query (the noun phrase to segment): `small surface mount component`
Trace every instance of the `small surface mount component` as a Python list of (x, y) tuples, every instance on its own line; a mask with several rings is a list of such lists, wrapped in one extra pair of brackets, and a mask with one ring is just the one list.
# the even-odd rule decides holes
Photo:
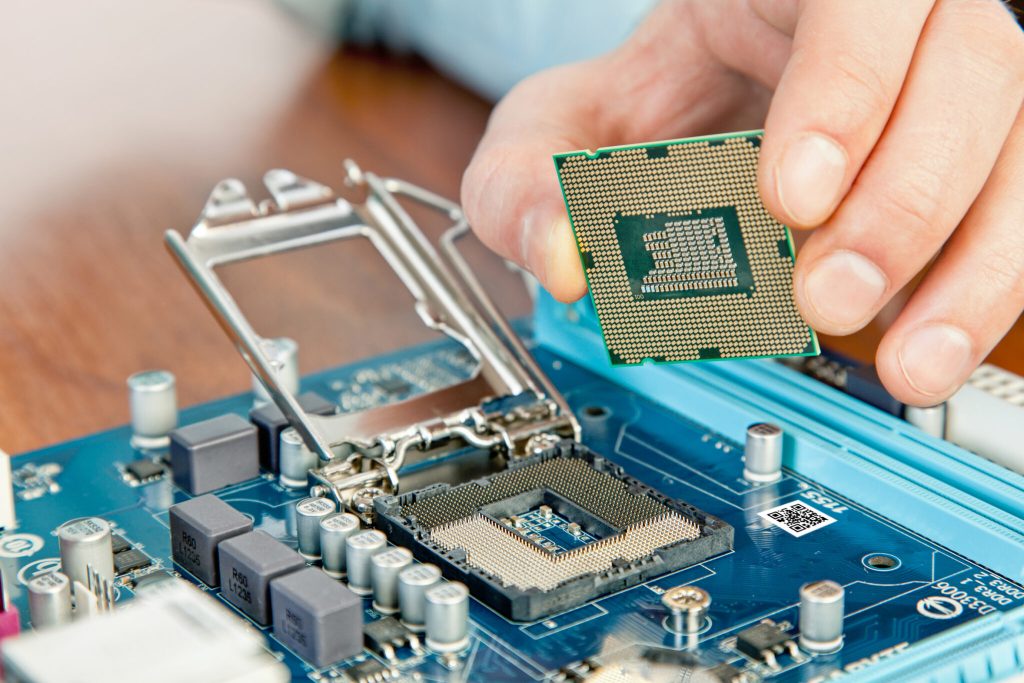
[(386, 394), (393, 396), (409, 393), (414, 387), (407, 381), (401, 377), (387, 376), (379, 379), (374, 383)]
[(408, 646), (418, 653), (423, 652), (419, 636), (412, 632), (393, 617), (386, 616), (366, 625), (364, 629), (365, 644), (371, 650), (391, 661), (397, 659), (397, 649)]
[(346, 680), (352, 683), (384, 683), (398, 677), (399, 673), (397, 669), (385, 665), (374, 659), (368, 659), (353, 666), (346, 671)]
[[(304, 560), (296, 551), (264, 532), (258, 530), (240, 535), (221, 542), (218, 546), (220, 576), (222, 580), (222, 596), (260, 625), (269, 624), (271, 615), (270, 586), (272, 579), (301, 570), (306, 566)], [(328, 581), (332, 580), (317, 569), (318, 574)]]
[(787, 653), (796, 659), (801, 657), (796, 644), (789, 634), (772, 621), (766, 620), (737, 633), (736, 649), (743, 654), (755, 661), (763, 663), (774, 669), (779, 667), (777, 660), (778, 656)]
[(130, 482), (137, 485), (149, 483), (160, 479), (166, 471), (166, 467), (163, 463), (156, 460), (146, 458), (144, 459), (135, 460), (125, 464), (124, 471)]
[[(473, 596), (515, 621), (532, 620), (558, 612), (661, 574), (697, 563), (732, 548), (732, 527), (682, 502), (670, 499), (624, 474), (621, 469), (579, 445), (567, 443), (515, 463), (509, 470), (455, 487), (440, 485), (402, 496), (377, 499), (377, 523), (395, 543), (410, 548), (418, 559), (439, 565), (447, 577), (467, 584)], [(554, 530), (566, 536), (555, 549), (542, 533)], [(561, 528), (572, 524), (581, 527), (576, 535)], [(538, 529), (540, 520), (547, 520), (548, 529)]]
[(217, 547), (220, 542), (252, 530), (253, 524), (250, 519), (214, 495), (204, 495), (172, 506), (169, 510), (172, 556), (175, 562), (209, 586), (216, 587), (220, 584), (218, 565)]
[(817, 355), (819, 347), (814, 333), (799, 315), (792, 294), (793, 249), (789, 231), (769, 214), (758, 196), (756, 173), (762, 134), (754, 132), (558, 154), (554, 158), (585, 272), (613, 365), (637, 364), (649, 359), (660, 362), (749, 357)]
[(158, 570), (142, 575), (134, 580), (134, 591), (136, 595), (146, 597), (167, 591), (172, 591), (177, 589), (181, 582), (177, 577), (167, 571)]
[(170, 455), (174, 481), (176, 485), (194, 495), (198, 495), (254, 478), (259, 475), (257, 428), (236, 414), (227, 414), (175, 429), (170, 436)]
[(120, 576), (141, 569), (151, 566), (153, 560), (140, 550), (132, 548), (114, 555), (114, 566), (116, 575)]
[(132, 544), (119, 534), (112, 534), (111, 539), (111, 545), (112, 553), (116, 554), (132, 548)]
[(707, 676), (713, 681), (720, 683), (747, 683), (752, 680), (743, 672), (732, 665), (727, 663), (720, 663), (709, 668), (706, 672)]
[(363, 638), (362, 600), (351, 591), (316, 568), (308, 567), (270, 581), (270, 592), (274, 618), (274, 633), (280, 641), (317, 667), (322, 667), (357, 654), (362, 650)]

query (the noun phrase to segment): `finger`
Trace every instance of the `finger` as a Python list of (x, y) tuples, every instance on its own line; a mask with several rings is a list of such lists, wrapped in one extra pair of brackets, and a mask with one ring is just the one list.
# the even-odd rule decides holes
[[(521, 83), (496, 108), (485, 135), (463, 179), (462, 202), (470, 223), (482, 241), (500, 254), (528, 268), (555, 297), (570, 302), (585, 293), (584, 277), (552, 161), (552, 153), (712, 131), (722, 126), (750, 124), (752, 111), (761, 116), (763, 102), (747, 82), (716, 59), (696, 35), (700, 18), (692, 14), (693, 3), (669, 2), (659, 5), (625, 46), (607, 56), (544, 72)], [(778, 34), (775, 52), (786, 40)], [(748, 11), (748, 19), (764, 23)]]
[(827, 219), (842, 199), (881, 135), (901, 90), (918, 39), (934, 0), (904, 0), (897, 11), (891, 11), (891, 0), (861, 0), (857, 2), (825, 2), (812, 0), (801, 5), (794, 36), (791, 56), (777, 88), (767, 119), (759, 172), (760, 191), (767, 208), (783, 222), (794, 227), (813, 228)]
[(750, 7), (760, 18), (778, 31), (790, 37), (794, 34), (800, 14), (800, 3), (796, 0), (749, 0)]
[(932, 259), (974, 201), (990, 173), (1024, 99), (1024, 36), (999, 4), (941, 0), (929, 18), (897, 106), (882, 137), (858, 177), (856, 185), (827, 224), (811, 235), (798, 257), (793, 281), (798, 305), (810, 325), (828, 334), (847, 334), (865, 325), (881, 307)]
[(1012, 134), (982, 192), (941, 255), (879, 346), (876, 362), (880, 376), (888, 390), (901, 401), (916, 405), (933, 405), (946, 399), (958, 388), (1012, 326), (1024, 308), (1024, 229), (1024, 198), (1019, 191), (1024, 185), (1024, 114), (1024, 110), (1018, 117)]

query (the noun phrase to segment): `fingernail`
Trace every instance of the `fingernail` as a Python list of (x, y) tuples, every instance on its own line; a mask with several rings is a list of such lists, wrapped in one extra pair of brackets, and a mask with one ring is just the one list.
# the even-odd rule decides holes
[(538, 272), (538, 267), (543, 261), (537, 262), (535, 254), (537, 243), (543, 244), (547, 237), (538, 237), (546, 234), (550, 229), (551, 215), (541, 208), (535, 208), (525, 216), (519, 241), (519, 257), (518, 262), (539, 278), (543, 278), (543, 273)]
[(838, 333), (852, 331), (866, 323), (874, 313), (888, 287), (888, 280), (882, 271), (868, 259), (855, 252), (840, 250), (819, 259), (803, 279), (803, 297), (819, 320), (815, 321), (820, 326), (832, 326), (824, 331)]
[(586, 293), (586, 283), (576, 242), (570, 224), (564, 218), (554, 224), (547, 240), (544, 282), (547, 288), (557, 299), (567, 302), (575, 301)]
[(962, 383), (973, 364), (973, 348), (969, 336), (960, 328), (946, 324), (927, 324), (909, 333), (904, 340), (898, 355), (899, 366), (908, 384), (922, 394), (930, 396), (944, 396), (951, 392)]
[(826, 220), (839, 200), (845, 177), (848, 162), (845, 150), (829, 137), (814, 133), (807, 133), (793, 140), (784, 151), (776, 169), (776, 183), (779, 200), (787, 214), (799, 225), (814, 226)]
[(524, 262), (527, 267), (556, 298), (563, 301), (572, 301), (585, 294), (586, 286), (574, 237), (563, 207), (539, 205), (525, 218), (520, 247)]

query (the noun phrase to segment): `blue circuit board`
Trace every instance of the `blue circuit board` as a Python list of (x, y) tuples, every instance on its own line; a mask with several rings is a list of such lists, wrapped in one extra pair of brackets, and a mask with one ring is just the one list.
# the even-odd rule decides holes
[[(585, 445), (623, 466), (627, 473), (670, 496), (680, 498), (725, 520), (735, 528), (735, 551), (533, 623), (513, 623), (478, 602), (471, 603), (471, 644), (453, 669), (438, 655), (400, 650), (398, 670), (421, 681), (542, 681), (574, 662), (596, 657), (606, 662), (645, 646), (699, 652), (704, 662), (727, 662), (759, 679), (814, 682), (885, 660), (916, 642), (994, 612), (1024, 605), (1024, 590), (1017, 584), (792, 472), (772, 485), (751, 485), (742, 478), (742, 446), (541, 349), (535, 355), (581, 419)], [(109, 520), (123, 537), (153, 560), (151, 565), (117, 579), (116, 601), (133, 599), (133, 583), (150, 572), (172, 571), (196, 582), (171, 561), (167, 508), (189, 497), (164, 477), (140, 484), (125, 472), (127, 463), (154, 455), (132, 449), (127, 426), (19, 456), (13, 462), (19, 528), (0, 537), (0, 566), (9, 580), (10, 596), (28, 627), (25, 580), (60, 566), (54, 529), (68, 519), (92, 514)], [(467, 374), (471, 360), (455, 346), (440, 342), (306, 377), (302, 387), (336, 401), (345, 410), (359, 410), (441, 387)], [(828, 578), (846, 586), (845, 642), (836, 654), (780, 659), (778, 670), (753, 661), (736, 652), (736, 633), (767, 618), (790, 630), (797, 624), (797, 589), (807, 581)], [(295, 532), (289, 505), (305, 493), (286, 489), (269, 474), (220, 491), (216, 494), (253, 519), (256, 527), (294, 546)], [(666, 588), (696, 584), (713, 596), (708, 621), (699, 636), (683, 637), (665, 630), (660, 599)], [(573, 532), (569, 521), (536, 508), (518, 515), (526, 531), (559, 552), (596, 540)], [(265, 627), (267, 646), (291, 668), (295, 680), (343, 680), (345, 669), (376, 654), (368, 653), (317, 671), (283, 647)], [(183, 410), (182, 425), (230, 412), (246, 416), (253, 402), (247, 394)], [(759, 514), (791, 503), (781, 521)], [(365, 620), (381, 618), (366, 600)]]

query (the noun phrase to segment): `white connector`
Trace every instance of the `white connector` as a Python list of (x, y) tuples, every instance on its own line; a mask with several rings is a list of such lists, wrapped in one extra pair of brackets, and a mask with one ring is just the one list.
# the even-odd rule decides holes
[(984, 364), (975, 371), (967, 382), (947, 403), (945, 433), (945, 439), (1014, 471), (1024, 475), (1024, 377), (992, 365)]
[(11, 461), (11, 457), (0, 448), (0, 528), (9, 531), (16, 526), (15, 508)]
[(285, 683), (291, 679), (289, 669), (267, 652), (263, 637), (216, 600), (181, 580), (173, 579), (175, 585), (111, 611), (44, 630), (30, 632), (5, 640), (2, 654), (7, 681), (14, 683), (60, 683), (70, 681), (111, 681), (131, 677), (151, 683)]

